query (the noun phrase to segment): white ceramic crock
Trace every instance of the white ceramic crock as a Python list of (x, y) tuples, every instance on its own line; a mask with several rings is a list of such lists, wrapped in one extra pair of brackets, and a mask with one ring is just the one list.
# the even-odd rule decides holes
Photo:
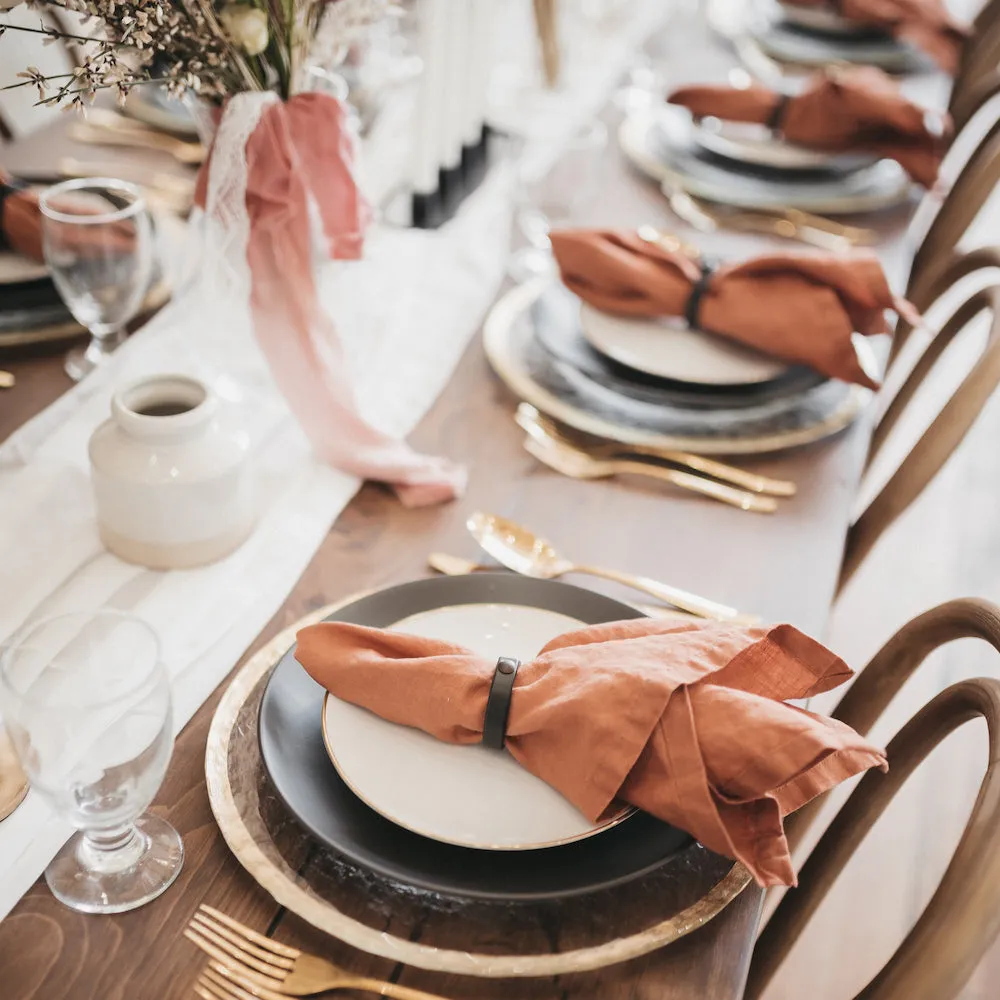
[(180, 375), (161, 375), (140, 380), (118, 391), (111, 402), (112, 418), (97, 428), (90, 439), (89, 454), (100, 536), (107, 549), (127, 561), (156, 569), (188, 568), (210, 563), (232, 552), (250, 535), (255, 519), (254, 491), (249, 468), (249, 440), (243, 432), (226, 428), (219, 419), (217, 401), (206, 385), (195, 379)]

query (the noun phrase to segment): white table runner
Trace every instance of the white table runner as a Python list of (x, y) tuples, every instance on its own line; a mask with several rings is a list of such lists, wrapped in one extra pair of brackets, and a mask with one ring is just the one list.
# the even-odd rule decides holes
[[(188, 721), (280, 607), (334, 521), (358, 488), (358, 481), (316, 462), (270, 377), (249, 333), (248, 318), (207, 291), (192, 288), (128, 341), (107, 367), (85, 380), (0, 445), (0, 640), (25, 623), (65, 611), (110, 607), (139, 614), (157, 630), (173, 683), (176, 731)], [(213, 566), (188, 571), (156, 572), (128, 565), (103, 550), (96, 534), (85, 447), (92, 430), (106, 417), (113, 388), (132, 378), (163, 371), (183, 372), (209, 381), (223, 399), (228, 419), (240, 420), (250, 429), (261, 490), (261, 518), (255, 533), (239, 551)], [(510, 222), (510, 180), (499, 171), (472, 197), (455, 220), (438, 232), (379, 229), (370, 235), (364, 261), (328, 268), (320, 290), (345, 342), (362, 405), (373, 425), (398, 435), (408, 434), (437, 397), (494, 297), (503, 275)], [(600, 63), (570, 61), (567, 84), (556, 94), (527, 94), (521, 121), (534, 139), (526, 154), (541, 163), (555, 155), (561, 142), (600, 109), (636, 46), (665, 15), (664, 0), (645, 0), (603, 43)], [(0, 920), (17, 903), (70, 833), (35, 792), (0, 827)], [(390, 130), (378, 148), (365, 150), (376, 188), (387, 191), (407, 153), (397, 130)]]

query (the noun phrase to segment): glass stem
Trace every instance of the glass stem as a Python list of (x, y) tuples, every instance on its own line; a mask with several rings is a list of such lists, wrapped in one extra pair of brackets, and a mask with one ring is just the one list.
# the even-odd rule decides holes
[(84, 831), (80, 847), (81, 859), (88, 869), (104, 873), (117, 872), (133, 866), (140, 859), (146, 848), (145, 839), (132, 823), (123, 826), (95, 831)]

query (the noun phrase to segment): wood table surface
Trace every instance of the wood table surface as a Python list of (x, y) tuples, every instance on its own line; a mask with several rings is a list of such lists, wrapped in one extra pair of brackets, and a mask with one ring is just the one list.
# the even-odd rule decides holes
[[(441, 397), (411, 438), (419, 448), (468, 463), (471, 479), (466, 497), (452, 505), (407, 511), (382, 487), (366, 485), (334, 525), (284, 606), (259, 636), (251, 651), (310, 611), (354, 592), (425, 576), (427, 555), (435, 550), (477, 557), (463, 525), (468, 514), (479, 508), (514, 517), (543, 534), (574, 558), (656, 577), (771, 620), (785, 620), (823, 637), (868, 434), (865, 418), (834, 439), (794, 452), (740, 463), (749, 468), (796, 480), (800, 491), (772, 517), (748, 513), (655, 484), (632, 480), (581, 482), (561, 478), (525, 454), (512, 415), (516, 402), (491, 373), (476, 337)], [(454, 999), (479, 997), (646, 998), (661, 1000), (737, 1000), (741, 997), (763, 896), (752, 886), (705, 927), (648, 957), (593, 973), (554, 979), (493, 981), (435, 975), (360, 954), (323, 935), (277, 905), (232, 858), (216, 826), (207, 799), (203, 770), (206, 735), (224, 683), (184, 728), (153, 810), (173, 823), (183, 836), (187, 859), (176, 885), (140, 911), (117, 916), (83, 916), (60, 906), (40, 880), (0, 926), (0, 996), (5, 1000), (168, 1000), (187, 996), (202, 965), (201, 956), (180, 932), (202, 901), (284, 941), (326, 955), (356, 971), (437, 992)], [(670, 217), (655, 187), (635, 177), (611, 147), (601, 197), (586, 207), (588, 224), (658, 223), (699, 241)], [(18, 378), (16, 389), (0, 392), (0, 441), (70, 386), (57, 351), (41, 357), (0, 358)], [(9, 165), (24, 169), (41, 168), (52, 149), (65, 150), (66, 134), (58, 127), (2, 154)], [(910, 207), (869, 220), (882, 229), (887, 266), (899, 274), (908, 255), (901, 235)], [(721, 46), (707, 43), (686, 75), (718, 78), (733, 59)], [(724, 243), (730, 255), (777, 246), (761, 238), (718, 236), (707, 242), (714, 252)], [(609, 586), (609, 594), (635, 596)], [(419, 940), (420, 927), (404, 929)]]

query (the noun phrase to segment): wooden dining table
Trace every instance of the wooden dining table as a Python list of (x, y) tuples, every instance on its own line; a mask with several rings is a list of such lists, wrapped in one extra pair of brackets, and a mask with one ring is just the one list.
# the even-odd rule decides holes
[[(474, 510), (493, 511), (529, 525), (574, 558), (657, 578), (773, 621), (787, 621), (822, 639), (834, 595), (840, 560), (868, 440), (867, 416), (830, 440), (783, 454), (740, 460), (749, 469), (796, 481), (799, 492), (771, 516), (741, 511), (659, 483), (627, 478), (584, 482), (563, 478), (526, 454), (512, 413), (517, 402), (490, 370), (477, 335), (447, 386), (410, 439), (421, 449), (466, 463), (471, 476), (463, 498), (443, 506), (408, 511), (381, 486), (366, 484), (336, 521), (282, 608), (263, 629), (247, 656), (306, 614), (353, 593), (425, 577), (429, 553), (440, 551), (471, 558), (481, 557), (464, 524)], [(434, 974), (360, 953), (315, 929), (276, 903), (233, 858), (215, 823), (206, 791), (204, 761), (207, 733), (225, 681), (179, 734), (167, 776), (152, 808), (181, 832), (187, 856), (179, 879), (163, 896), (138, 911), (116, 916), (87, 916), (56, 903), (41, 878), (0, 926), (0, 996), (5, 1000), (169, 1000), (188, 996), (205, 962), (181, 932), (200, 904), (207, 903), (276, 939), (328, 957), (349, 969), (461, 1000), (490, 997), (691, 1000), (738, 1000), (742, 995), (764, 896), (752, 884), (706, 925), (646, 957), (593, 972), (544, 979), (489, 980)], [(758, 236), (692, 233), (673, 217), (655, 185), (637, 176), (611, 142), (602, 161), (601, 196), (585, 207), (581, 224), (630, 226), (651, 222), (729, 257), (790, 245)], [(59, 350), (42, 356), (0, 357), (0, 366), (15, 374), (15, 388), (0, 392), (0, 441), (70, 387)], [(94, 150), (75, 146), (63, 122), (0, 151), (0, 160), (16, 172), (41, 172), (68, 149), (85, 158)], [(910, 252), (904, 233), (913, 204), (863, 219), (882, 235), (878, 250), (898, 282)], [(716, 41), (682, 60), (686, 80), (719, 73), (735, 57)], [(419, 941), (421, 927), (393, 927), (394, 933)], [(612, 584), (596, 586), (620, 597), (636, 596)], [(553, 948), (558, 950), (559, 927), (552, 927)], [(613, 128), (618, 112), (609, 108), (608, 121)]]

